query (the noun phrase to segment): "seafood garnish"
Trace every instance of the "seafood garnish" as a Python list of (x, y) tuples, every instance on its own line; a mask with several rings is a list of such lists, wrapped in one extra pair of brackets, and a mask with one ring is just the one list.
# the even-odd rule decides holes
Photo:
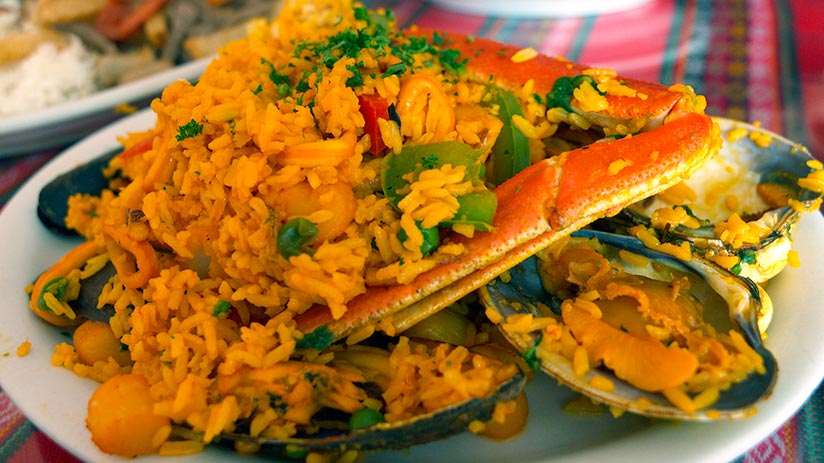
[(786, 266), (791, 250), (791, 238), (794, 227), (805, 212), (818, 210), (824, 190), (824, 172), (821, 165), (804, 146), (758, 126), (714, 116), (714, 121), (720, 126), (724, 143), (718, 155), (688, 179), (669, 190), (628, 207), (615, 217), (602, 220), (598, 227), (635, 235), (649, 243), (656, 241), (678, 245), (687, 241), (692, 251), (756, 282), (764, 282), (778, 274)]
[(571, 240), (518, 265), (507, 274), (479, 291), (491, 319), (496, 320), (504, 334), (531, 363), (573, 389), (611, 407), (653, 417), (700, 421), (744, 418), (755, 412), (756, 403), (768, 397), (775, 383), (778, 369), (775, 359), (763, 345), (757, 322), (758, 313), (772, 308), (767, 294), (757, 285), (697, 256), (686, 262), (647, 247), (636, 238), (584, 229), (572, 235)]

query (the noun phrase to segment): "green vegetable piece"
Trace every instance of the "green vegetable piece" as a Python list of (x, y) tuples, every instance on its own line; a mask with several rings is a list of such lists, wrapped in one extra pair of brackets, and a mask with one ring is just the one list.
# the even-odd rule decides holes
[[(420, 250), (423, 255), (428, 255), (436, 249), (440, 243), (440, 234), (437, 227), (427, 228), (421, 228), (421, 221), (417, 221), (416, 225), (423, 235), (423, 242), (420, 247)], [(405, 230), (401, 228), (398, 233), (398, 238), (401, 243), (405, 242), (408, 236)]]
[(411, 172), (416, 180), (421, 171), (440, 167), (449, 163), (454, 167), (463, 165), (467, 167), (465, 178), (474, 183), (479, 182), (482, 167), (478, 160), (483, 153), (481, 149), (475, 149), (463, 143), (455, 141), (448, 141), (430, 144), (405, 146), (400, 153), (392, 153), (383, 158), (381, 177), (381, 182), (384, 194), (393, 206), (397, 207), (404, 196), (410, 182), (402, 177)]
[(49, 293), (53, 295), (60, 301), (65, 301), (65, 295), (69, 281), (64, 277), (56, 277), (44, 285), (37, 302), (37, 307), (42, 310), (51, 311), (43, 297), (45, 294)]
[(227, 301), (223, 300), (219, 300), (215, 305), (213, 312), (213, 316), (220, 317), (226, 315), (229, 311), (231, 307)]
[(177, 141), (182, 141), (188, 138), (192, 138), (196, 136), (201, 134), (203, 129), (203, 124), (199, 123), (192, 118), (189, 122), (182, 126), (178, 126), (178, 133), (175, 137)]
[(541, 343), (542, 339), (542, 336), (539, 336), (536, 340), (534, 345), (528, 348), (523, 352), (522, 356), (529, 367), (535, 371), (540, 371), (541, 365), (541, 361), (538, 355), (537, 348)]
[(560, 107), (569, 112), (574, 111), (571, 105), (574, 90), (585, 82), (589, 82), (600, 94), (604, 95), (606, 93), (598, 90), (597, 85), (591, 76), (583, 75), (575, 76), (564, 76), (557, 79), (546, 98), (546, 104), (548, 108)]
[(513, 115), (523, 116), (523, 110), (516, 96), (511, 93), (496, 87), (490, 87), (494, 96), (493, 102), (499, 107), (499, 117), (504, 124), (491, 152), (492, 165), (491, 180), (493, 184), (499, 185), (530, 165), (530, 154), (529, 141), (512, 122)]
[(303, 349), (311, 349), (322, 350), (329, 347), (334, 340), (334, 335), (326, 325), (322, 325), (309, 333), (304, 335), (304, 337), (296, 342), (296, 348)]
[(479, 190), (458, 197), (459, 208), (455, 216), (451, 219), (444, 222), (445, 225), (464, 224), (470, 224), (478, 231), (489, 231), (493, 228), (492, 223), (497, 206), (497, 196), (492, 192), (488, 190)]
[(308, 450), (299, 446), (295, 444), (287, 444), (285, 448), (285, 454), (287, 458), (298, 460), (298, 459), (303, 460), (305, 459), (309, 452)]
[(356, 411), (350, 416), (349, 423), (349, 427), (350, 431), (367, 428), (376, 425), (376, 424), (385, 422), (385, 418), (379, 411), (366, 407)]
[(313, 250), (308, 246), (314, 241), (318, 234), (318, 229), (316, 225), (307, 219), (300, 217), (295, 217), (287, 221), (280, 229), (277, 236), (277, 250), (285, 259), (305, 253), (312, 254)]

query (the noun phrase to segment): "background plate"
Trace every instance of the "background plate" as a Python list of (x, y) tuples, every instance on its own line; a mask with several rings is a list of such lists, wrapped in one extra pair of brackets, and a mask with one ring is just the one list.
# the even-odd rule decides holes
[(10, 156), (37, 152), (66, 146), (124, 115), (114, 111), (117, 105), (127, 103), (139, 108), (146, 107), (170, 83), (180, 79), (197, 80), (213, 57), (209, 57), (189, 62), (135, 81), (100, 91), (86, 97), (70, 101), (37, 111), (0, 117), (0, 158)]
[[(788, 268), (771, 282), (767, 288), (776, 308), (766, 344), (779, 360), (779, 380), (771, 398), (759, 406), (758, 414), (744, 421), (709, 423), (673, 423), (626, 415), (614, 420), (609, 414), (598, 416), (565, 415), (561, 407), (574, 395), (543, 376), (529, 384), (530, 422), (523, 435), (504, 443), (489, 441), (467, 433), (450, 439), (421, 446), (405, 451), (380, 453), (368, 456), (367, 462), (397, 461), (402, 463), (448, 461), (455, 463), (493, 461), (546, 463), (608, 461), (658, 462), (671, 460), (676, 455), (679, 461), (723, 462), (734, 459), (774, 431), (800, 408), (824, 376), (824, 344), (820, 340), (824, 325), (824, 246), (824, 219), (818, 212), (805, 215), (796, 231), (794, 247), (801, 257), (801, 268)], [(47, 325), (29, 311), (24, 287), (78, 242), (54, 236), (39, 224), (35, 210), (39, 188), (63, 171), (118, 146), (115, 137), (127, 132), (148, 129), (154, 121), (154, 113), (143, 111), (110, 125), (64, 152), (30, 179), (0, 214), (0, 260), (5, 270), (0, 275), (0, 289), (5, 300), (0, 315), (0, 386), (37, 427), (81, 459), (100, 463), (125, 461), (102, 453), (93, 445), (85, 426), (86, 402), (97, 384), (49, 364), (54, 345), (68, 339), (66, 331)], [(141, 457), (139, 463), (219, 462), (234, 457), (230, 450), (211, 446), (205, 453), (187, 457)], [(27, 339), (33, 343), (30, 355), (19, 359), (14, 353), (18, 345)], [(235, 457), (245, 462), (272, 461), (253, 456)]]
[(434, 4), (452, 10), (468, 14), (513, 17), (541, 16), (546, 17), (570, 17), (614, 13), (640, 7), (652, 0), (504, 0), (429, 0)]

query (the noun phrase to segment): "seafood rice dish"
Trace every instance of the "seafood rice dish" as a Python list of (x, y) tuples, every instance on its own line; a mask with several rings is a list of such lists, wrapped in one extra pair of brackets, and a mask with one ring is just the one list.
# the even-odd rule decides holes
[[(528, 411), (522, 386), (537, 371), (565, 362), (588, 387), (612, 393), (614, 383), (627, 382), (629, 391), (653, 394), (612, 405), (638, 413), (681, 419), (738, 418), (769, 393), (777, 370), (756, 325), (766, 294), (714, 263), (695, 271), (664, 272), (655, 297), (702, 300), (691, 288), (715, 291), (716, 311), (731, 316), (724, 329), (710, 328), (697, 304), (659, 314), (632, 283), (613, 291), (598, 272), (612, 272), (619, 283), (642, 279), (615, 269), (615, 255), (641, 254), (635, 244), (590, 236), (569, 238), (572, 233), (681, 182), (715, 156), (722, 143), (720, 127), (704, 112), (706, 101), (685, 85), (662, 86), (473, 37), (418, 29), (396, 30), (392, 13), (343, 0), (289, 1), (276, 19), (252, 21), (247, 38), (227, 43), (197, 82), (175, 81), (151, 104), (157, 123), (149, 130), (121, 135), (123, 150), (97, 162), (101, 185), (86, 192), (72, 185), (65, 199), (49, 201), (41, 192), (41, 217), (49, 226), (84, 237), (81, 243), (38, 277), (30, 288), (30, 309), (45, 321), (72, 331), (72, 340), (55, 346), (52, 363), (101, 384), (90, 399), (86, 424), (96, 445), (104, 452), (122, 456), (191, 454), (210, 444), (229, 445), (241, 453), (269, 451), (280, 457), (312, 461), (355, 461), (368, 451), (406, 447), (466, 430), (495, 439), (508, 439), (523, 429)], [(507, 272), (537, 253), (546, 291), (563, 287), (544, 302), (501, 300), (518, 296), (474, 292), (489, 283), (498, 288), (517, 280)], [(644, 320), (593, 307), (611, 292), (640, 301)], [(795, 209), (815, 210), (822, 189), (821, 165), (806, 163), (799, 174), (818, 195)], [(643, 264), (657, 269), (688, 241), (659, 247)], [(728, 416), (723, 392), (752, 386), (754, 392)], [(643, 355), (679, 362), (668, 371), (636, 365), (633, 359)], [(617, 249), (601, 257), (569, 245), (583, 240), (600, 253), (599, 238)], [(592, 381), (593, 370), (614, 370), (614, 377)], [(644, 338), (622, 351), (623, 335)], [(606, 327), (607, 318), (634, 325)], [(573, 276), (582, 281), (580, 290), (569, 289)]]

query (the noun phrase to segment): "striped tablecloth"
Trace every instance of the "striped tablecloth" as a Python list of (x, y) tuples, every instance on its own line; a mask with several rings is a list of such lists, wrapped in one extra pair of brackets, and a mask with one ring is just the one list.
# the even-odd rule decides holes
[[(624, 75), (665, 83), (684, 82), (708, 97), (708, 113), (749, 121), (759, 121), (766, 127), (806, 145), (821, 159), (824, 154), (824, 2), (818, 0), (652, 0), (636, 10), (599, 16), (547, 19), (472, 16), (448, 11), (418, 0), (402, 1), (370, 0), (368, 6), (393, 8), (401, 25), (416, 23), (424, 27), (488, 37), (594, 66), (612, 67)], [(770, 463), (824, 461), (824, 389), (819, 389), (793, 418), (736, 461), (751, 463)], [(14, 463), (71, 462), (76, 460), (37, 429), (19, 412), (4, 393), (0, 390), (0, 460)], [(0, 208), (20, 184), (57, 152), (47, 152), (0, 160)]]

